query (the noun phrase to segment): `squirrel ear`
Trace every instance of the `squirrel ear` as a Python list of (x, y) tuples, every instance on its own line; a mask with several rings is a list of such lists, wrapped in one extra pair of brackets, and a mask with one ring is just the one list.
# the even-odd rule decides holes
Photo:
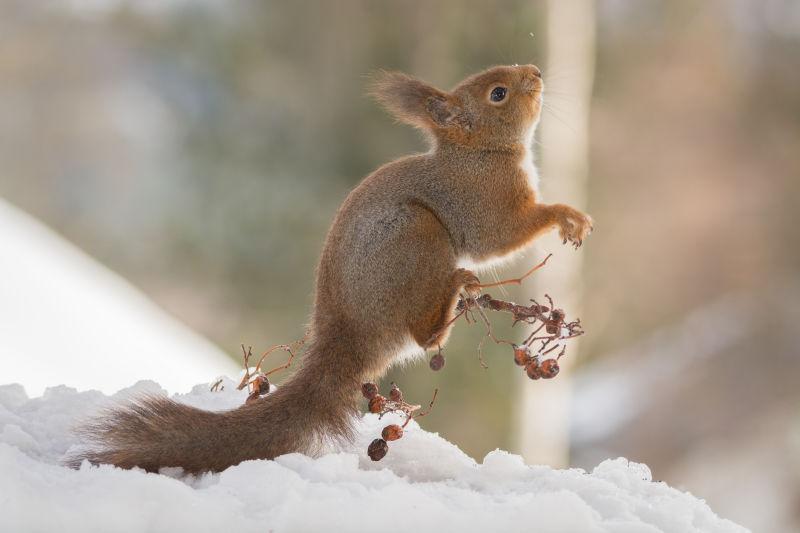
[(433, 129), (450, 127), (454, 125), (465, 126), (460, 108), (451, 95), (403, 73), (382, 71), (372, 79), (368, 92), (398, 120), (423, 129)]

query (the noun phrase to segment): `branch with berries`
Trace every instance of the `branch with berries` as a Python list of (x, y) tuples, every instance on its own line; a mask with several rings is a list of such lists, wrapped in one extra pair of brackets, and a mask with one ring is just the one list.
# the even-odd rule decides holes
[[(270, 382), (268, 377), (274, 373), (288, 368), (292, 363), (295, 356), (306, 341), (308, 337), (308, 333), (302, 338), (292, 343), (275, 345), (266, 350), (261, 356), (255, 367), (251, 371), (250, 362), (252, 355), (252, 347), (245, 348), (244, 344), (241, 345), (243, 356), (243, 364), (245, 372), (236, 390), (241, 390), (247, 387), (250, 393), (245, 402), (246, 404), (257, 400), (270, 392)], [(267, 357), (278, 349), (288, 353), (288, 357), (286, 362), (266, 372), (262, 370), (262, 365)]]
[[(560, 368), (558, 362), (565, 354), (568, 340), (584, 334), (580, 319), (568, 321), (564, 310), (556, 307), (551, 297), (546, 293), (547, 305), (543, 305), (532, 299), (530, 305), (522, 305), (494, 298), (488, 293), (476, 295), (483, 288), (512, 284), (521, 284), (523, 280), (545, 265), (552, 254), (549, 254), (544, 260), (520, 277), (489, 284), (478, 285), (462, 295), (456, 306), (456, 314), (445, 327), (449, 327), (462, 317), (469, 323), (476, 323), (480, 321), (485, 325), (485, 333), (478, 346), (479, 362), (484, 368), (488, 368), (483, 358), (483, 345), (487, 338), (497, 343), (509, 345), (512, 349), (515, 363), (525, 368), (526, 373), (530, 379), (551, 379), (559, 373)], [(522, 322), (534, 328), (521, 344), (498, 338), (494, 335), (491, 323), (485, 311), (503, 312), (511, 314), (513, 319), (512, 326)], [(441, 347), (429, 362), (431, 370), (439, 370), (444, 367), (445, 360)]]
[(388, 452), (388, 442), (398, 440), (403, 436), (405, 428), (412, 419), (423, 417), (429, 413), (435, 402), (439, 389), (435, 390), (427, 410), (420, 410), (422, 406), (407, 403), (404, 399), (402, 392), (396, 384), (392, 382), (388, 397), (381, 395), (376, 384), (367, 382), (362, 385), (362, 394), (368, 401), (369, 412), (376, 414), (381, 418), (386, 414), (392, 412), (401, 413), (406, 419), (402, 425), (392, 424), (385, 426), (382, 431), (381, 438), (374, 439), (368, 447), (368, 456), (374, 461), (380, 461)]

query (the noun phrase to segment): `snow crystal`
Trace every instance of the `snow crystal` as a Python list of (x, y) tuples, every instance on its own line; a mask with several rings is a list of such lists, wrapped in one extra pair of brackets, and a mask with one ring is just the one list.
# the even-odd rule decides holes
[[(390, 443), (390, 452), (381, 462), (372, 462), (365, 454), (366, 447), (386, 424), (400, 419), (389, 414), (382, 420), (369, 413), (359, 420), (356, 440), (351, 444), (332, 446), (316, 459), (295, 453), (272, 460), (248, 461), (219, 473), (189, 476), (174, 468), (163, 469), (160, 475), (85, 464), (77, 471), (61, 466), (60, 461), (80, 446), (70, 429), (102, 407), (143, 392), (166, 393), (154, 382), (141, 382), (110, 397), (96, 391), (80, 392), (64, 386), (49, 388), (41, 398), (28, 399), (20, 385), (0, 386), (0, 526), (0, 531), (118, 532), (161, 531), (219, 532), (280, 531), (499, 531), (652, 533), (663, 532), (746, 532), (744, 528), (716, 516), (702, 500), (652, 480), (648, 467), (621, 459), (603, 461), (590, 474), (578, 469), (560, 470), (525, 464), (521, 457), (497, 449), (478, 464), (457, 447), (412, 421), (401, 440)], [(224, 391), (210, 392), (207, 383), (173, 398), (201, 408), (219, 410), (241, 405), (247, 393), (235, 390), (235, 381), (223, 379)]]

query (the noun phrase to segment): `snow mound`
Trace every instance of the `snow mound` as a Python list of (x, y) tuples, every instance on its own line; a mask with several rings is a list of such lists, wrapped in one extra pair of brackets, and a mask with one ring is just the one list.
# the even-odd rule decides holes
[[(29, 399), (20, 384), (0, 386), (0, 531), (118, 532), (163, 531), (219, 532), (314, 531), (498, 531), (655, 533), (660, 532), (746, 532), (744, 528), (716, 516), (701, 499), (651, 480), (649, 467), (620, 458), (603, 462), (590, 473), (577, 469), (563, 470), (525, 465), (521, 457), (496, 450), (477, 463), (452, 444), (412, 422), (401, 440), (391, 443), (389, 453), (381, 462), (370, 462), (364, 450), (391, 418), (368, 414), (361, 418), (355, 443), (333, 446), (317, 459), (294, 453), (269, 461), (248, 461), (218, 474), (184, 476), (179, 469), (164, 469), (160, 475), (85, 464), (77, 471), (59, 465), (64, 455), (78, 449), (71, 427), (100, 408), (142, 392), (165, 393), (157, 383), (143, 381), (110, 397), (96, 391), (80, 392), (64, 386), (48, 388), (42, 397)], [(245, 396), (230, 379), (224, 379), (225, 391), (211, 393), (207, 384), (195, 386), (191, 393), (173, 396), (178, 400), (203, 408), (221, 410), (241, 405)]]
[(43, 383), (65, 383), (82, 389), (95, 388), (111, 393), (136, 380), (155, 375), (163, 376), (162, 384), (172, 391), (187, 390), (194, 384), (220, 372), (235, 372), (238, 365), (216, 347), (159, 308), (137, 289), (45, 226), (0, 198), (0, 345), (0, 375), (23, 385), (29, 394), (37, 395), (43, 392)]

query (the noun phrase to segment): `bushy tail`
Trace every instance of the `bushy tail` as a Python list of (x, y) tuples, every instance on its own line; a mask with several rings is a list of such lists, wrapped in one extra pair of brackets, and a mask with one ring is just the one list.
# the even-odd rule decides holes
[(305, 354), (299, 370), (275, 391), (257, 401), (227, 412), (210, 412), (179, 403), (164, 397), (146, 396), (107, 411), (85, 425), (79, 432), (87, 440), (87, 450), (69, 459), (68, 464), (76, 468), (85, 460), (128, 468), (137, 467), (154, 472), (163, 467), (182, 467), (186, 472), (220, 471), (247, 459), (270, 459), (289, 452), (309, 453), (324, 439), (349, 438), (352, 430), (352, 418), (355, 413), (359, 385), (357, 377), (337, 375), (336, 366), (325, 363), (336, 360), (340, 346), (321, 346), (319, 342), (312, 342)]

